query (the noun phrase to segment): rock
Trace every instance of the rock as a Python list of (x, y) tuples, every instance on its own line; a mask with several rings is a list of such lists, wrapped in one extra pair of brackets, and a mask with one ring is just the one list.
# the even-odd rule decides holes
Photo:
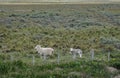
[(119, 71), (115, 68), (113, 67), (107, 67), (107, 69), (110, 73), (114, 73)]
[(114, 77), (115, 78), (120, 78), (120, 74)]

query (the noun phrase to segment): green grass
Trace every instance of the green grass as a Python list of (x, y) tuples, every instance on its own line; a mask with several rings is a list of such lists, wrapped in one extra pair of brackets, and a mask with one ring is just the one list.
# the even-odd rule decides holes
[(106, 70), (105, 69), (105, 64), (102, 63), (97, 61), (83, 61), (81, 60), (61, 63), (59, 65), (54, 63), (55, 64), (51, 63), (50, 63), (42, 65), (35, 65), (33, 66), (29, 64), (23, 63), (22, 61), (18, 60), (19, 61), (7, 62), (1, 62), (0, 65), (0, 71), (1, 77), (4, 77), (5, 75), (5, 78), (10, 77), (17, 78), (21, 78), (25, 77), (30, 78), (40, 78), (38, 77), (47, 78), (52, 77), (59, 78), (70, 77), (74, 78), (78, 77), (76, 78), (88, 77), (92, 77), (96, 78), (97, 77), (102, 78), (100, 77), (104, 78), (108, 78), (110, 77), (110, 73)]
[[(119, 69), (119, 58), (118, 55), (111, 54), (110, 61), (107, 60), (107, 53), (95, 53), (95, 57), (94, 60), (91, 60), (90, 54), (86, 53), (83, 53), (83, 57), (81, 58), (77, 56), (76, 60), (75, 58), (74, 60), (70, 54), (62, 55), (60, 52), (60, 60), (58, 65), (57, 60), (57, 56), (51, 57), (49, 57), (45, 62), (44, 60), (40, 58), (38, 54), (28, 54), (28, 55), (15, 52), (16, 53), (6, 53), (0, 54), (0, 70), (1, 78), (6, 78), (10, 77), (17, 78), (21, 78), (25, 77), (30, 78), (48, 78), (52, 77), (53, 78), (63, 78), (67, 77), (74, 78), (81, 78), (85, 77), (94, 78), (108, 78), (113, 77), (119, 74), (119, 71), (115, 73), (114, 72), (112, 73), (108, 71), (106, 67), (111, 66)], [(32, 56), (34, 55), (35, 57), (35, 62), (33, 66), (32, 60)], [(10, 55), (14, 56), (13, 57), (13, 60), (10, 59)], [(4, 57), (5, 56), (7, 57)]]
[[(118, 73), (113, 73), (109, 72), (106, 68), (107, 66), (111, 66), (115, 68), (119, 69), (120, 61), (119, 63), (120, 43), (120, 38), (119, 33), (120, 35), (119, 18), (117, 17), (119, 14), (119, 5), (117, 4), (101, 4), (97, 5), (97, 4), (92, 5), (88, 4), (87, 4), (82, 5), (30, 5), (26, 5), (22, 6), (18, 5), (0, 5), (0, 41), (0, 77), (3, 78), (69, 78), (109, 78), (111, 77), (119, 74), (119, 70), (118, 69)], [(40, 57), (34, 49), (34, 47), (38, 44), (39, 44), (43, 47), (51, 47), (55, 49), (53, 56), (49, 57), (49, 59), (45, 61), (40, 58)], [(82, 58), (76, 57), (75, 61), (69, 53), (71, 47), (75, 48), (79, 48), (83, 50), (83, 56)], [(91, 48), (95, 50), (95, 58), (92, 62), (91, 58), (90, 53)], [(110, 57), (110, 61), (108, 63), (107, 57), (107, 53), (109, 52), (111, 53)], [(58, 52), (60, 55), (60, 62), (58, 65), (57, 60), (57, 56)], [(33, 66), (32, 62), (32, 58), (33, 54), (35, 57), (35, 65)], [(12, 57), (14, 58), (12, 61)]]

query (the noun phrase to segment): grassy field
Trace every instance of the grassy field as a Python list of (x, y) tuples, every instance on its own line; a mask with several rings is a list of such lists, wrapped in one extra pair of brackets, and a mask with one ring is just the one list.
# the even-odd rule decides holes
[[(37, 5), (0, 5), (0, 78), (113, 78), (116, 76), (120, 74), (120, 38), (120, 5), (118, 4), (71, 4), (67, 5), (61, 4), (57, 5), (39, 5), (35, 4)], [(42, 45), (42, 47), (53, 47), (55, 50), (54, 54), (45, 61), (40, 58), (40, 57), (34, 49), (34, 47), (38, 44)], [(75, 48), (79, 48), (83, 50), (83, 57), (81, 58), (77, 57), (76, 59), (73, 59), (71, 55), (69, 54), (69, 50), (71, 47)], [(95, 59), (91, 60), (90, 52), (91, 48), (95, 50)], [(60, 55), (60, 62), (58, 65), (57, 57), (58, 52)], [(32, 56), (36, 57), (35, 58), (35, 63), (33, 66)], [(108, 57), (107, 55), (109, 51), (110, 53), (110, 61), (108, 61)], [(109, 68), (112, 67), (112, 69)], [(111, 71), (114, 70), (116, 71)]]

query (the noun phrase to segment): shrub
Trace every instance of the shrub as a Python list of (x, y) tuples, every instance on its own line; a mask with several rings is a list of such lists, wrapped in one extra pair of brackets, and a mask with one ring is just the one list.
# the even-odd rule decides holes
[(119, 41), (119, 39), (117, 39), (114, 37), (107, 38), (103, 37), (101, 37), (100, 40), (102, 44), (112, 44), (120, 42)]
[(120, 69), (120, 59), (118, 58), (114, 58), (109, 61), (109, 65), (118, 69)]
[(113, 53), (115, 54), (111, 54), (110, 57), (113, 58), (120, 58), (120, 53)]
[(26, 68), (26, 64), (24, 63), (20, 60), (16, 61), (12, 61), (14, 62), (12, 64), (17, 67), (21, 69), (25, 69)]
[(7, 74), (9, 71), (10, 67), (10, 63), (9, 62), (5, 63), (4, 62), (0, 62), (0, 74)]

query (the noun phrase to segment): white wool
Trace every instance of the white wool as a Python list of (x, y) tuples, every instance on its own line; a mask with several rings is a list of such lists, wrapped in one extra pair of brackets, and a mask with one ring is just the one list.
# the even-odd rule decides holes
[(82, 57), (82, 50), (80, 49), (76, 49), (70, 48), (70, 53), (73, 55), (80, 55), (78, 56)]
[(53, 48), (43, 48), (39, 45), (38, 44), (35, 48), (38, 52), (40, 55), (52, 55), (54, 50)]

